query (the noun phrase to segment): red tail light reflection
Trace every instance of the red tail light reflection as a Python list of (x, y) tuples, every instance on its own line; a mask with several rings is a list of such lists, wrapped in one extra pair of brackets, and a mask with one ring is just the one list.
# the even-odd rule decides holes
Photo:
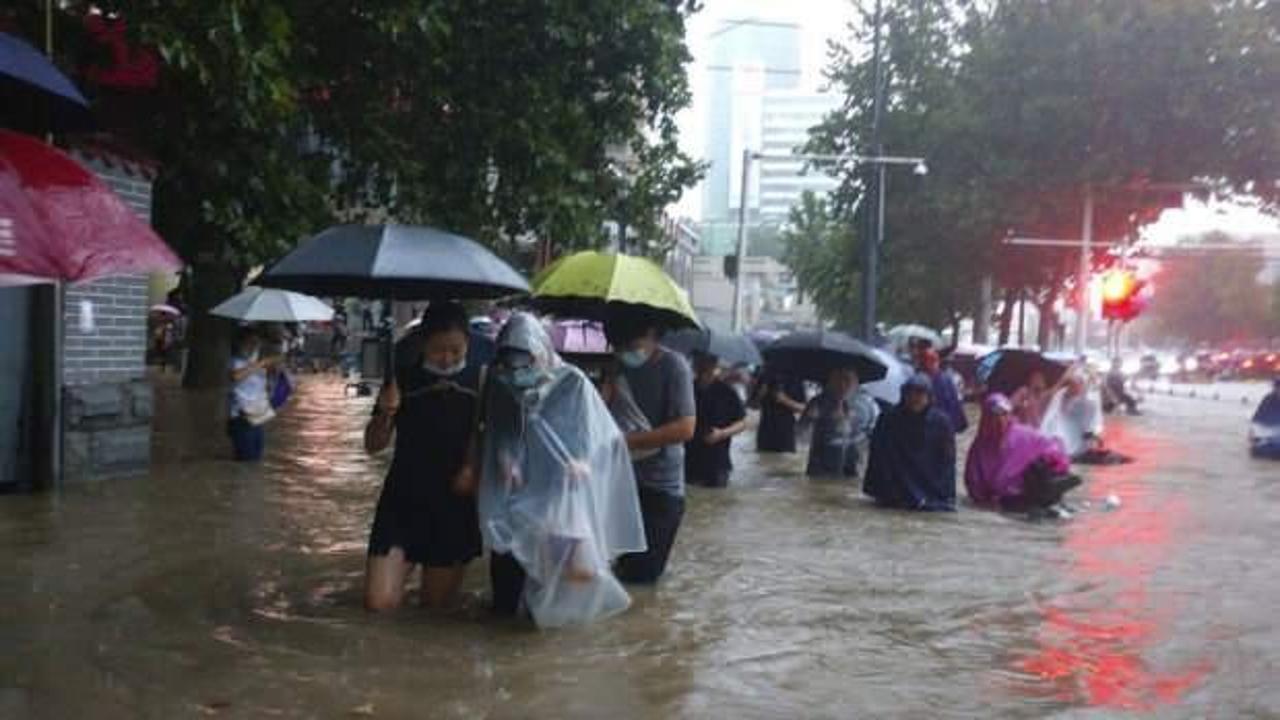
[[(1144, 711), (1178, 702), (1187, 690), (1197, 685), (1213, 667), (1205, 658), (1176, 669), (1157, 668), (1145, 657), (1165, 640), (1178, 611), (1167, 597), (1151, 597), (1147, 589), (1153, 574), (1178, 550), (1180, 525), (1187, 519), (1188, 505), (1182, 498), (1157, 497), (1141, 474), (1147, 471), (1141, 463), (1109, 469), (1086, 487), (1089, 498), (1096, 507), (1110, 490), (1120, 492), (1124, 500), (1124, 514), (1085, 513), (1072, 522), (1065, 541), (1072, 585), (1089, 589), (1051, 599), (1041, 607), (1042, 621), (1037, 634), (1038, 648), (1034, 654), (1016, 661), (1017, 670), (1036, 676), (1050, 686), (1048, 696), (1060, 702), (1106, 708)], [(1132, 451), (1130, 441), (1140, 446), (1150, 442), (1143, 437), (1110, 437), (1111, 444)], [(1168, 455), (1169, 449), (1161, 445), (1159, 451)]]

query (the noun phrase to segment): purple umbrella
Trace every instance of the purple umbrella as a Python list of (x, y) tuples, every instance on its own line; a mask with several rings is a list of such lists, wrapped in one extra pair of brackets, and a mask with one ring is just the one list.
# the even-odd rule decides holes
[(557, 320), (550, 325), (549, 330), (554, 347), (558, 353), (577, 356), (588, 355), (608, 355), (611, 351), (601, 322), (586, 320)]

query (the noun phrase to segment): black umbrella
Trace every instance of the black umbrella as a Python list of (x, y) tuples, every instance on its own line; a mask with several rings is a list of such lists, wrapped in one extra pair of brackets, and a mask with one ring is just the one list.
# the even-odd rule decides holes
[(793, 333), (781, 338), (765, 349), (763, 354), (767, 368), (812, 381), (824, 382), (832, 370), (850, 368), (855, 370), (861, 382), (872, 382), (885, 377), (888, 369), (876, 356), (869, 346), (843, 333), (831, 331), (807, 331)]
[(1017, 349), (1001, 349), (984, 356), (979, 362), (977, 373), (978, 380), (985, 385), (988, 392), (999, 392), (1005, 394), (1012, 394), (1025, 385), (1032, 374), (1038, 372), (1043, 374), (1048, 385), (1052, 386), (1060, 380), (1068, 369), (1068, 364), (1047, 358), (1039, 352)]
[(696, 352), (713, 355), (728, 365), (761, 365), (763, 361), (760, 353), (753, 342), (743, 334), (718, 332), (711, 330), (684, 329), (668, 333), (662, 338), (662, 343), (671, 349), (687, 354)]
[(507, 263), (476, 242), (464, 237), (428, 227), (387, 224), (383, 225), (341, 225), (330, 228), (308, 239), (265, 272), (258, 281), (260, 285), (315, 295), (410, 300), (435, 299), (490, 299), (530, 292), (528, 282)]
[[(257, 281), (259, 285), (315, 295), (408, 300), (435, 299), (489, 299), (530, 292), (527, 281), (507, 263), (471, 239), (432, 228), (389, 224), (385, 225), (342, 225), (329, 228), (305, 241), (264, 273)], [(384, 336), (384, 371), (389, 378), (393, 371), (394, 354), (390, 330)]]
[(88, 129), (93, 124), (88, 101), (74, 84), (39, 50), (15, 36), (7, 33), (0, 33), (0, 118), (6, 126), (34, 133)]

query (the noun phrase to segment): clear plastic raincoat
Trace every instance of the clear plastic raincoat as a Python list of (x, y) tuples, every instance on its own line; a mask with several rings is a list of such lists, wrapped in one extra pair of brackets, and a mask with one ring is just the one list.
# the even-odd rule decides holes
[(621, 612), (631, 604), (629, 596), (611, 572), (611, 561), (623, 553), (643, 551), (646, 547), (636, 483), (624, 438), (594, 387), (581, 371), (563, 363), (554, 351), (549, 335), (535, 318), (523, 313), (512, 316), (499, 338), (499, 358), (505, 351), (518, 350), (531, 354), (536, 382), (520, 382), (515, 373), (497, 369), (485, 402), (486, 423), (478, 501), (482, 536), (491, 551), (511, 554), (527, 573), (522, 601), (539, 627), (556, 627), (587, 622)]
[[(1103, 415), (1099, 401), (1091, 396), (1087, 389), (1074, 396), (1069, 396), (1067, 388), (1060, 389), (1055, 393), (1044, 414), (1040, 427), (1041, 432), (1051, 437), (1059, 438), (1069, 456), (1075, 456), (1089, 450), (1089, 437), (1100, 437), (1103, 430)], [(1077, 382), (1084, 383), (1082, 378)]]

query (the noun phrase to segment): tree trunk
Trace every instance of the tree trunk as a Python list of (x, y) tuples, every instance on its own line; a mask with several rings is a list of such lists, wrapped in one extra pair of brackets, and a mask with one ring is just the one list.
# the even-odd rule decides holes
[(209, 315), (209, 310), (238, 291), (240, 274), (228, 266), (196, 260), (191, 267), (188, 301), (189, 323), (187, 341), (187, 359), (183, 383), (186, 388), (210, 388), (222, 386), (228, 377), (232, 323), (225, 319)]
[(1008, 345), (1010, 339), (1010, 335), (1016, 301), (1018, 297), (1018, 293), (1016, 289), (1006, 289), (1004, 293), (1004, 298), (999, 321), (999, 346), (1004, 347)]
[(1053, 298), (1037, 303), (1037, 308), (1039, 312), (1038, 343), (1043, 351), (1054, 349), (1054, 341), (1058, 318), (1053, 306)]

